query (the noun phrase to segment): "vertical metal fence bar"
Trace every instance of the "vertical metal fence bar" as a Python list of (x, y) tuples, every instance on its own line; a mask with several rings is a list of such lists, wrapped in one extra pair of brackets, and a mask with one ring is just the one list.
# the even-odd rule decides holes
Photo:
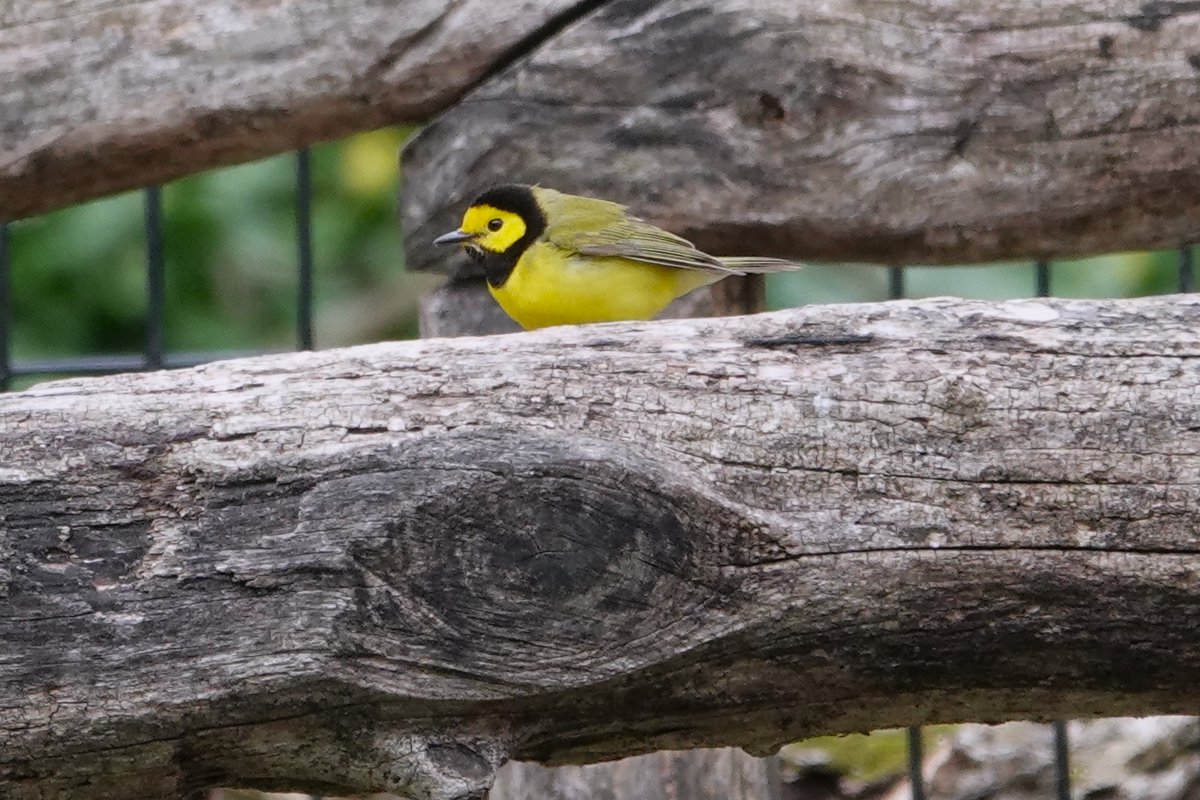
[(1178, 290), (1182, 293), (1188, 293), (1194, 291), (1194, 258), (1192, 246), (1184, 244), (1179, 250), (1178, 275)]
[(889, 297), (893, 299), (898, 299), (903, 297), (905, 293), (904, 268), (899, 266), (889, 267)]
[[(907, 728), (907, 740), (908, 770), (911, 787), (911, 794), (912, 800), (925, 800), (925, 791), (923, 773), (923, 758), (922, 729), (919, 725)], [(888, 272), (888, 294), (891, 299), (899, 299), (905, 297), (905, 271), (903, 266), (890, 266)]]
[(144, 356), (146, 369), (161, 369), (165, 364), (165, 253), (163, 241), (161, 187), (149, 187), (144, 191), (147, 273), (146, 281), (147, 303)]
[(9, 389), (11, 379), (10, 332), (13, 325), (10, 291), (11, 285), (11, 268), (9, 252), (9, 229), (7, 223), (0, 223), (0, 392)]
[(1038, 261), (1035, 265), (1035, 283), (1036, 293), (1038, 297), (1049, 297), (1051, 289), (1051, 274), (1049, 262), (1043, 261)]
[(908, 768), (910, 781), (912, 789), (911, 794), (913, 800), (925, 800), (925, 790), (923, 780), (923, 752), (922, 731), (920, 727), (914, 726), (907, 729), (908, 747)]
[(1071, 788), (1068, 732), (1066, 722), (1061, 720), (1053, 722), (1055, 767), (1055, 794), (1056, 800), (1071, 800)]
[(296, 227), (298, 254), (298, 282), (297, 339), (299, 350), (312, 350), (314, 346), (313, 301), (312, 197), (311, 153), (307, 148), (296, 152)]
[[(1071, 788), (1069, 754), (1069, 744), (1067, 736), (1067, 722), (1060, 720), (1052, 722), (1052, 727), (1054, 739), (1055, 793), (1056, 800), (1071, 800)], [(1051, 292), (1051, 264), (1046, 261), (1038, 261), (1035, 265), (1035, 284), (1037, 297), (1049, 297)]]

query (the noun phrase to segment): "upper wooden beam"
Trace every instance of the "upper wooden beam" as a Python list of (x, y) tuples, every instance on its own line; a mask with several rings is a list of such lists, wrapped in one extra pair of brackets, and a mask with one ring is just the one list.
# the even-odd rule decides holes
[(387, 124), (424, 121), (574, 12), (579, 0), (539, 0), (512, 5), (480, 0), (355, 0), (333, 4), (319, 0), (220, 0), (198, 3), (187, 0), (0, 0), (0, 220), (19, 218), (116, 191), (157, 183), (204, 169), (236, 163)]
[(390, 123), (424, 121), (453, 106), (409, 151), (405, 211), (413, 266), (463, 271), (425, 243), (454, 219), (469, 195), (492, 180), (525, 180), (619, 199), (709, 248), (848, 260), (939, 262), (1072, 254), (1174, 245), (1196, 237), (1200, 198), (1200, 12), (1186, 2), (1131, 5), (1111, 0), (976, 3), (827, 0), (797, 5), (751, 0), (668, 0), (656, 4), (593, 0), (529, 0), (514, 8), (481, 0), (320, 3), (315, 0), (191, 3), (180, 0), (0, 0), (0, 221)]
[(470, 267), (429, 246), (429, 240), (455, 222), (467, 198), (494, 180), (521, 180), (627, 202), (640, 213), (720, 254), (750, 253), (842, 261), (938, 263), (1060, 256), (1174, 246), (1200, 235), (1200, 6), (1181, 2), (1130, 3), (1113, 0), (918, 0), (827, 0), (791, 3), (762, 0), (667, 0), (606, 4), (467, 97), (423, 132), (407, 151), (404, 207), (411, 267), (466, 272)]

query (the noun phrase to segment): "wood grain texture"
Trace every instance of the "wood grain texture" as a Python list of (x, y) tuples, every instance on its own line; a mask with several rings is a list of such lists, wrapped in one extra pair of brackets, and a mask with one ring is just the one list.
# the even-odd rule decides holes
[(218, 784), (354, 793), (383, 789), (416, 798), (478, 798), (505, 756), (554, 764), (594, 762), (659, 749), (738, 745), (760, 755), (803, 735), (939, 721), (1185, 712), (1193, 710), (1200, 622), (1200, 297), (1132, 301), (916, 302), (810, 308), (742, 318), (562, 328), (530, 334), (420, 341), (220, 363), (186, 371), (55, 382), (0, 399), (0, 785), (6, 798), (179, 798)]
[(717, 750), (665, 751), (603, 764), (549, 768), (526, 762), (509, 762), (500, 770), (489, 794), (489, 800), (662, 800), (717, 798), (724, 800), (767, 800), (780, 794), (779, 770), (773, 759), (754, 758), (739, 750), (730, 748)]
[[(499, 769), (488, 800), (574, 800), (639, 800), (718, 797), (728, 800), (780, 800), (778, 765), (772, 759), (758, 759), (737, 750), (665, 751), (602, 764), (551, 767), (511, 760)], [(420, 297), (420, 326), (422, 337), (481, 335), (518, 331), (519, 327), (490, 296), (484, 279), (452, 282)], [(762, 275), (733, 278), (678, 299), (663, 311), (662, 318), (687, 318), (762, 311), (763, 287)]]
[(467, 199), (494, 180), (519, 180), (615, 199), (717, 254), (758, 254), (840, 261), (951, 263), (1174, 246), (1200, 236), (1200, 7), (1194, 3), (1069, 0), (978, 2), (974, 0), (828, 0), (800, 3), (777, 0), (618, 0), (606, 3), (473, 92), (423, 130), (406, 151), (403, 202), (410, 266), (469, 275), (472, 266), (433, 249), (428, 241), (452, 225)]
[(148, 185), (212, 167), (236, 163), (387, 124), (424, 121), (527, 45), (587, 5), (576, 0), (517, 0), (502, 5), (485, 0), (361, 0), (332, 4), (318, 0), (218, 0), (199, 4), (182, 0), (0, 0), (0, 220), (22, 217), (111, 192)]

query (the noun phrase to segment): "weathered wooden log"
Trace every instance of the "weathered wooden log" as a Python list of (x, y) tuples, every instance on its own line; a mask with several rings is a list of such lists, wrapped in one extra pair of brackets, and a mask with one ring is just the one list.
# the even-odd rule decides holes
[(943, 263), (1173, 246), (1199, 236), (1200, 194), (1200, 9), (1194, 3), (1069, 0), (977, 2), (970, 0), (774, 2), (770, 0), (608, 2), (478, 89), (424, 129), (406, 151), (404, 201), (410, 267), (466, 271), (471, 265), (447, 260), (428, 243), (452, 224), (467, 198), (494, 180), (520, 180), (627, 202), (647, 217), (720, 254), (752, 253), (844, 261)]
[(718, 798), (722, 800), (762, 800), (780, 797), (779, 770), (773, 759), (754, 758), (738, 749), (669, 751), (597, 765), (567, 766), (548, 769), (535, 764), (510, 762), (500, 771), (489, 795), (489, 800), (663, 800)]
[(759, 755), (802, 735), (936, 721), (1189, 712), (1200, 663), (1200, 371), (1200, 297), (1134, 301), (920, 302), (810, 308), (753, 317), (554, 329), (517, 336), (432, 340), (234, 361), (185, 371), (56, 382), (0, 399), (0, 792), (6, 798), (177, 798), (216, 785), (354, 792), (387, 790), (418, 798), (477, 798), (504, 757), (558, 764), (594, 762), (657, 749), (739, 745)]
[(423, 121), (452, 103), (461, 93), (590, 6), (579, 0), (527, 0), (514, 7), (483, 0), (351, 0), (334, 4), (313, 0), (215, 0), (200, 5), (184, 0), (145, 0), (131, 4), (101, 0), (0, 0), (0, 220), (17, 218), (111, 192), (154, 183), (212, 167), (240, 162), (386, 124)]
[[(354, 2), (210, 2), (201, 10), (177, 0), (114, 5), (104, 0), (0, 0), (0, 219), (8, 219), (393, 122), (427, 121), (481, 81), (484, 85), (428, 131), (409, 156), (417, 190), (407, 201), (409, 225), (421, 238), (446, 223), (467, 196), (487, 180), (520, 178), (622, 198), (710, 246), (847, 259), (940, 261), (1154, 246), (1194, 237), (1200, 158), (1192, 144), (1200, 106), (1196, 51), (1200, 15), (1188, 3), (1055, 0), (1039, 4), (952, 2), (779, 4), (761, 0), (646, 3), (591, 0), (525, 0), (518, 12), (483, 0)], [(418, 246), (413, 263), (431, 269), (439, 258)], [(489, 81), (516, 59), (519, 67)]]
[[(667, 751), (584, 767), (545, 767), (528, 762), (510, 761), (498, 771), (489, 800), (569, 800), (586, 797), (595, 800), (650, 800), (655, 797), (676, 798), (720, 797), (729, 800), (780, 800), (777, 766), (769, 759), (755, 758), (734, 749), (714, 750)], [(517, 331), (519, 326), (492, 300), (482, 279), (452, 282), (420, 297), (420, 326), (423, 337), (477, 335)], [(675, 301), (660, 315), (665, 318), (680, 318), (761, 312), (764, 286), (761, 276), (753, 275), (728, 279), (706, 290), (695, 291)]]

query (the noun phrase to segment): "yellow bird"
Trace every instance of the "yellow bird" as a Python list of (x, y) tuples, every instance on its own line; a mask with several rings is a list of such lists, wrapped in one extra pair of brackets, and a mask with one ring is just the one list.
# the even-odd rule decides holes
[(624, 206), (608, 201), (566, 194), (537, 186), (510, 184), (493, 187), (479, 195), (466, 211), (459, 229), (435, 238), (434, 245), (461, 244), (482, 267), (490, 292), (502, 308), (526, 330), (556, 325), (653, 318), (673, 300), (693, 290), (732, 275), (776, 272), (800, 268), (800, 264), (779, 259), (750, 257), (714, 257), (699, 250), (690, 242), (628, 214)]

